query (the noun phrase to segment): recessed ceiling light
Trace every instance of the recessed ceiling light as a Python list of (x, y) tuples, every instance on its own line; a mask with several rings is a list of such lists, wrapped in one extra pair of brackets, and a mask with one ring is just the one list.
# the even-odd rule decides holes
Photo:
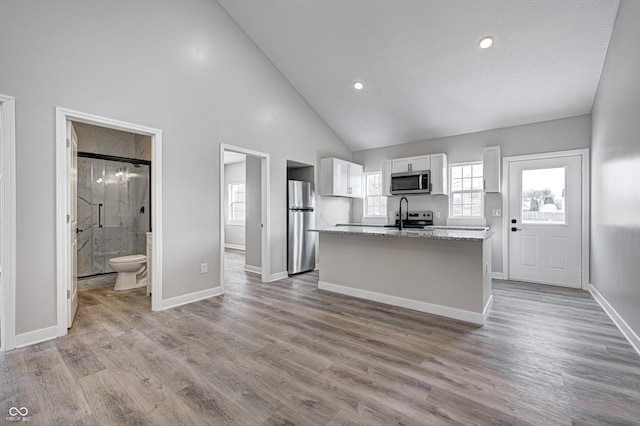
[(487, 49), (487, 48), (491, 47), (494, 41), (492, 37), (486, 36), (488, 37), (483, 37), (479, 42), (479, 47), (483, 49)]
[(362, 82), (355, 82), (354, 84), (354, 88), (357, 90), (361, 90), (365, 87), (364, 86)]

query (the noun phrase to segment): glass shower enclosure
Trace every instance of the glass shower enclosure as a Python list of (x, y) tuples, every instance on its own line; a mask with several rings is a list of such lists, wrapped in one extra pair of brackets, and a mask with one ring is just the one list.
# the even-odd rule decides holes
[(150, 214), (150, 161), (105, 156), (97, 154), (78, 153), (78, 193), (77, 204), (78, 226), (78, 276), (81, 278), (113, 272), (109, 266), (109, 258), (146, 253), (146, 232), (151, 231)]

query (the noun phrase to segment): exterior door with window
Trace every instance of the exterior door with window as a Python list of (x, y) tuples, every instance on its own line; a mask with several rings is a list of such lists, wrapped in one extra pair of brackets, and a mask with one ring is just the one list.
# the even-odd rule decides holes
[(572, 287), (581, 287), (582, 273), (582, 157), (578, 155), (515, 161), (509, 164), (509, 226), (507, 230), (509, 238), (509, 278), (515, 280)]

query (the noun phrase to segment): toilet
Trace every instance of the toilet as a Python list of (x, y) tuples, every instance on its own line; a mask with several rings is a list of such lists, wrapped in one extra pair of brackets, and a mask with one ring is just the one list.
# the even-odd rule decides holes
[(147, 278), (146, 269), (147, 257), (144, 255), (130, 255), (128, 256), (117, 257), (109, 259), (109, 264), (112, 270), (118, 273), (116, 279), (114, 290), (126, 290), (144, 287), (147, 285)]

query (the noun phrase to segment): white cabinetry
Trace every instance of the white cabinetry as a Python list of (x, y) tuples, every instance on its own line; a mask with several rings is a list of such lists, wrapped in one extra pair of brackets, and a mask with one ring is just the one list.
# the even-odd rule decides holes
[(443, 153), (438, 154), (432, 154), (430, 157), (430, 175), (432, 188), (431, 189), (431, 195), (448, 195), (448, 186), (447, 181), (448, 169), (447, 156)]
[(392, 164), (392, 160), (385, 160), (382, 164), (382, 195), (387, 196), (391, 196), (391, 182)]
[(362, 197), (363, 173), (363, 166), (358, 164), (336, 158), (326, 158), (321, 160), (321, 195), (325, 196)]
[(348, 163), (348, 179), (349, 197), (363, 198), (363, 176), (364, 174), (362, 165), (354, 163)]
[(392, 172), (397, 173), (415, 171), (430, 170), (430, 155), (425, 155), (421, 156), (403, 158), (393, 159), (392, 162)]
[(483, 165), (484, 187), (484, 193), (499, 193), (500, 191), (501, 176), (500, 151), (500, 146), (495, 146), (491, 147), (487, 147), (483, 148)]

